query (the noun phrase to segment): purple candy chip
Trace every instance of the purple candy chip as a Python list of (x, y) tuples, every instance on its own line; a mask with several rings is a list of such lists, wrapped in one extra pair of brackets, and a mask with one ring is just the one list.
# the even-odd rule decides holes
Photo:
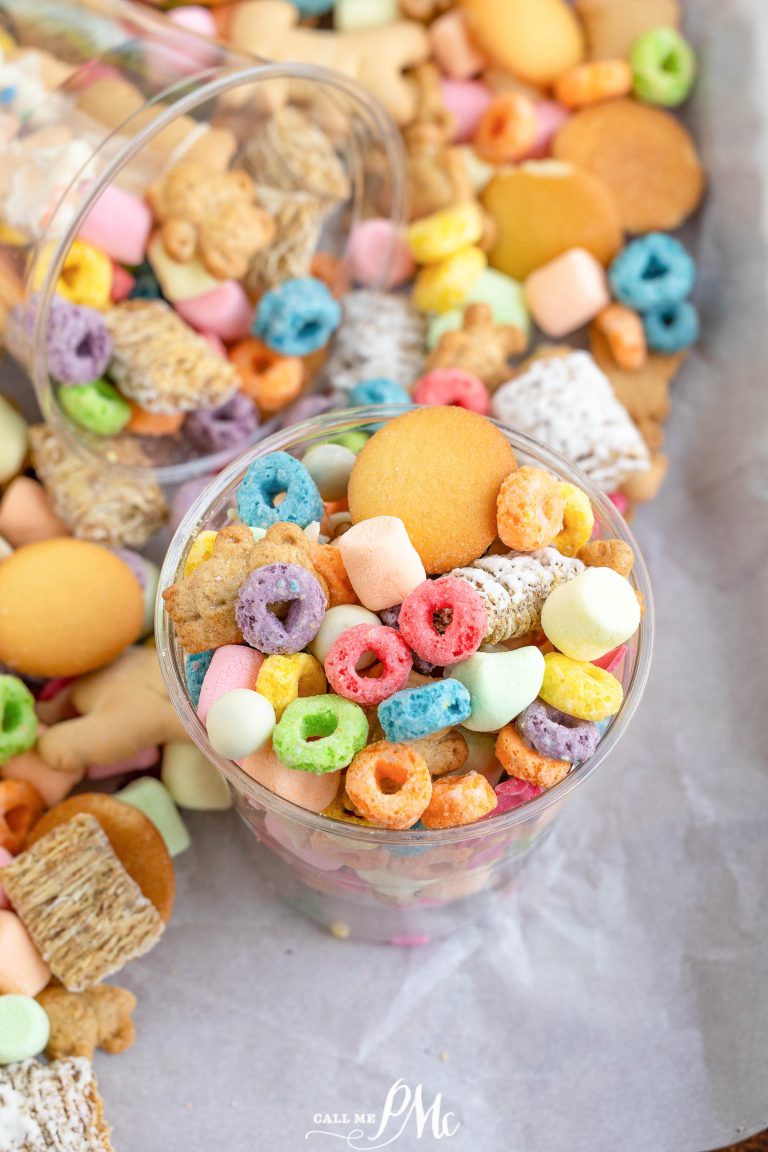
[[(250, 646), (263, 653), (285, 655), (299, 652), (316, 636), (324, 616), (326, 605), (325, 597), (318, 581), (311, 573), (298, 565), (277, 563), (257, 568), (248, 578), (240, 590), (236, 606), (236, 620), (245, 640)], [(272, 608), (288, 606), (284, 618), (280, 618)]]
[(252, 400), (241, 393), (237, 393), (223, 405), (213, 410), (200, 409), (188, 416), (185, 422), (185, 430), (189, 437), (202, 452), (216, 452), (238, 447), (245, 444), (255, 432), (259, 424), (258, 412)]
[(539, 754), (552, 759), (568, 760), (572, 763), (583, 762), (593, 755), (600, 740), (600, 730), (594, 723), (568, 715), (537, 699), (517, 717), (516, 725), (521, 735)]

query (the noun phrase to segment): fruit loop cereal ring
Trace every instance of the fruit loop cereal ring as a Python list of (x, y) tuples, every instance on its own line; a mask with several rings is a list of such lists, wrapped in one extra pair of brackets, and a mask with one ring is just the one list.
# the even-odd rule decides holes
[(487, 257), (479, 247), (467, 246), (457, 251), (451, 256), (437, 264), (426, 266), (421, 269), (414, 284), (412, 298), (414, 306), (422, 312), (447, 312), (463, 303), (476, 281), (487, 266)]
[(278, 722), (288, 705), (300, 697), (322, 695), (327, 689), (326, 677), (322, 666), (316, 658), (309, 654), (301, 652), (286, 656), (278, 655), (269, 655), (262, 665), (256, 681), (256, 690), (272, 704)]
[(10, 779), (0, 781), (0, 845), (14, 856), (22, 850), (27, 834), (43, 814), (45, 806), (41, 796), (33, 786), (25, 781)]
[(330, 609), (343, 605), (356, 605), (358, 600), (347, 574), (341, 554), (338, 548), (330, 545), (312, 545), (310, 549), (310, 558), (317, 574), (325, 580), (328, 591), (328, 608)]
[(433, 782), (431, 799), (421, 817), (424, 827), (431, 830), (463, 826), (474, 823), (495, 810), (498, 802), (495, 792), (483, 775), (475, 771), (456, 777), (444, 777)]
[(184, 672), (188, 693), (193, 706), (197, 708), (199, 701), (204, 679), (216, 650), (211, 649), (199, 653), (187, 655), (184, 662)]
[(497, 799), (497, 807), (494, 815), (500, 815), (521, 806), (540, 795), (543, 791), (541, 787), (513, 778), (509, 778), (496, 786), (495, 791)]
[(613, 293), (620, 302), (641, 313), (670, 308), (686, 298), (692, 290), (695, 279), (695, 264), (685, 248), (673, 237), (661, 232), (652, 232), (633, 241), (613, 260), (609, 272), (609, 279)]
[[(85, 241), (76, 239), (70, 245), (61, 268), (55, 290), (58, 295), (72, 303), (98, 309), (106, 308), (109, 304), (113, 273), (112, 261), (102, 251)], [(42, 287), (57, 245), (56, 240), (44, 247), (35, 263), (32, 287), (35, 291)]]
[(233, 346), (229, 351), (229, 359), (239, 373), (242, 381), (242, 391), (254, 401), (263, 412), (275, 412), (287, 405), (299, 395), (304, 377), (304, 365), (299, 357), (282, 356), (268, 347), (261, 341), (254, 338), (248, 338)]
[(569, 760), (555, 759), (542, 755), (527, 743), (517, 729), (514, 724), (508, 724), (499, 732), (495, 747), (496, 756), (508, 774), (513, 777), (544, 789), (551, 788), (565, 778), (572, 766)]
[(334, 771), (346, 767), (365, 744), (368, 736), (368, 722), (362, 709), (352, 702), (335, 695), (296, 698), (285, 710), (273, 733), (273, 750), (282, 763), (292, 769), (320, 774)]
[(635, 372), (643, 368), (647, 361), (647, 344), (642, 318), (634, 311), (621, 303), (612, 303), (600, 312), (595, 320), (595, 325), (605, 338), (616, 365), (624, 371)]
[(691, 302), (685, 300), (668, 308), (646, 313), (643, 318), (645, 333), (648, 346), (654, 352), (668, 354), (678, 353), (686, 349), (696, 342), (699, 336), (700, 324), (697, 310)]
[(251, 439), (259, 424), (258, 412), (252, 399), (241, 393), (237, 393), (221, 406), (211, 410), (201, 409), (188, 415), (185, 424), (185, 430), (190, 438), (201, 451), (213, 453), (242, 446)]
[[(111, 356), (112, 342), (100, 313), (94, 309), (74, 304), (55, 295), (52, 300), (48, 321), (47, 350), (49, 374), (61, 384), (87, 384), (99, 378), (107, 368)], [(11, 320), (20, 337), (32, 340), (39, 297), (33, 296), (27, 304), (14, 309)]]
[(632, 45), (629, 61), (633, 77), (634, 94), (643, 101), (668, 107), (676, 107), (685, 101), (690, 93), (696, 75), (696, 58), (692, 48), (675, 28), (660, 26), (649, 30), (637, 38)]
[(632, 90), (633, 80), (632, 69), (624, 59), (610, 59), (606, 60), (595, 60), (575, 67), (560, 77), (553, 88), (556, 101), (568, 108), (575, 109), (606, 100), (627, 95)]
[(479, 593), (466, 582), (449, 575), (432, 581), (425, 581), (406, 597), (401, 606), (398, 623), (399, 629), (408, 644), (422, 659), (442, 667), (460, 662), (470, 657), (482, 645), (488, 626), (488, 617), (484, 602)]
[[(377, 705), (405, 687), (412, 665), (411, 653), (405, 641), (398, 631), (381, 625), (360, 624), (345, 631), (333, 644), (325, 660), (325, 670), (332, 689), (338, 694), (363, 706)], [(361, 657), (372, 652), (383, 667), (378, 676), (364, 677), (356, 669)]]
[(481, 158), (495, 164), (509, 163), (521, 159), (531, 151), (538, 135), (538, 119), (535, 105), (529, 97), (518, 93), (506, 92), (493, 99), (481, 117), (473, 139), (476, 152)]
[(357, 754), (348, 769), (345, 784), (347, 795), (359, 812), (374, 824), (393, 829), (408, 829), (416, 823), (429, 803), (433, 789), (432, 780), (424, 758), (406, 745), (380, 741), (367, 747)]
[[(427, 661), (422, 660), (417, 654), (413, 653), (413, 671), (420, 675), (429, 676), (433, 676), (442, 675), (442, 669), (436, 665)], [(399, 629), (399, 618), (401, 605), (395, 605), (393, 607), (380, 611), (378, 615), (384, 625), (394, 629)]]
[[(261, 567), (253, 571), (239, 591), (235, 611), (236, 621), (247, 643), (258, 651), (267, 654), (287, 655), (301, 651), (315, 636), (323, 619), (326, 603), (324, 594), (316, 578), (304, 568), (294, 564), (275, 563)], [(276, 604), (289, 605), (284, 619), (280, 619), (269, 607)]]
[(410, 225), (407, 232), (407, 242), (414, 260), (418, 263), (426, 265), (438, 263), (466, 246), (477, 244), (483, 236), (483, 217), (477, 202), (469, 201), (442, 210), (421, 219)]
[(59, 405), (73, 422), (87, 429), (97, 435), (106, 436), (116, 435), (125, 427), (131, 418), (132, 412), (130, 403), (106, 380), (97, 380), (90, 383), (78, 385), (68, 385), (60, 388), (57, 395)]
[(457, 368), (438, 368), (426, 374), (418, 380), (414, 387), (413, 398), (417, 404), (428, 405), (453, 405), (488, 416), (491, 409), (489, 390), (479, 378), (468, 372)]
[(522, 466), (507, 477), (501, 487), (497, 501), (497, 524), (499, 537), (509, 548), (522, 552), (531, 552), (550, 545), (563, 529), (564, 503), (559, 483), (550, 473), (536, 467)]
[(124, 430), (140, 436), (171, 436), (178, 432), (184, 421), (184, 413), (157, 413), (149, 412), (138, 405), (135, 401), (130, 401), (131, 417)]
[(579, 551), (590, 539), (594, 526), (594, 512), (588, 496), (581, 488), (564, 481), (558, 483), (563, 502), (563, 528), (551, 543), (563, 556), (575, 557)]
[[(314, 521), (321, 521), (325, 511), (322, 499), (314, 482), (301, 462), (284, 452), (274, 452), (252, 462), (249, 466), (238, 488), (237, 497), (237, 507), (240, 518), (251, 527), (268, 527), (279, 522), (297, 523), (302, 528)], [(277, 508), (274, 503), (274, 497), (284, 493), (284, 498)]]
[(34, 744), (37, 737), (37, 721), (34, 698), (24, 682), (12, 675), (0, 675), (0, 765), (15, 756), (31, 748)]
[(614, 715), (620, 709), (623, 698), (622, 685), (614, 676), (589, 662), (576, 661), (558, 652), (550, 652), (545, 655), (545, 671), (540, 695), (543, 700), (559, 711), (583, 720), (600, 721)]
[(381, 703), (378, 708), (378, 718), (387, 739), (393, 743), (416, 740), (461, 723), (471, 715), (471, 699), (468, 690), (456, 680), (448, 678), (415, 688), (403, 690)]
[(342, 316), (341, 307), (322, 280), (311, 277), (300, 277), (285, 282), (265, 294), (259, 302), (253, 322), (252, 333), (275, 351), (287, 356), (305, 356), (324, 347), (340, 324)]
[(188, 578), (200, 565), (209, 559), (212, 553), (218, 532), (211, 530), (202, 530), (194, 539), (185, 560), (183, 572), (184, 579)]
[(516, 725), (521, 735), (539, 754), (553, 759), (579, 763), (588, 759), (596, 750), (600, 737), (599, 728), (593, 723), (565, 714), (538, 699), (517, 717)]
[(391, 380), (382, 377), (363, 381), (352, 388), (348, 393), (347, 402), (349, 407), (369, 405), (387, 405), (391, 404), (412, 405), (412, 400), (410, 394), (403, 386)]

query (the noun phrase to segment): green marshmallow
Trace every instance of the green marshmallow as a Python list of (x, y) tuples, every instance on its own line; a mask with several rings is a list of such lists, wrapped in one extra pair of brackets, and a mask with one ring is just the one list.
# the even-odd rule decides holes
[(319, 442), (313, 445), (313, 448), (318, 447), (322, 444), (330, 444), (339, 445), (348, 449), (355, 454), (359, 453), (367, 442), (370, 437), (368, 433), (361, 431), (350, 431), (335, 436)]
[(73, 422), (97, 435), (110, 436), (119, 433), (131, 418), (131, 406), (117, 390), (114, 386), (105, 380), (101, 379), (88, 384), (60, 386), (57, 395), (59, 405)]
[(34, 698), (24, 683), (17, 677), (10, 675), (0, 675), (0, 766), (13, 757), (30, 749), (36, 743), (38, 727)]
[(48, 1017), (42, 1006), (33, 998), (16, 994), (0, 995), (0, 1066), (6, 1065), (32, 1058), (42, 1052), (48, 1043), (50, 1032), (50, 1025)]
[(194, 745), (180, 742), (169, 742), (164, 747), (161, 772), (162, 782), (176, 805), (182, 808), (204, 811), (222, 811), (232, 807), (232, 800), (228, 785), (220, 772)]
[(663, 26), (645, 32), (634, 41), (630, 53), (630, 64), (633, 76), (633, 91), (638, 98), (649, 103), (670, 107), (675, 107), (683, 103), (690, 94), (696, 74), (696, 56), (691, 46), (675, 28)]
[(159, 830), (170, 854), (173, 858), (185, 851), (190, 846), (190, 837), (170, 794), (166, 787), (154, 777), (146, 776), (134, 781), (116, 794), (116, 798), (144, 813)]
[(478, 652), (452, 669), (450, 675), (464, 685), (470, 695), (472, 712), (462, 725), (476, 732), (495, 732), (510, 722), (535, 700), (542, 685), (546, 665), (541, 652), (536, 646), (528, 646), (512, 651)]
[(461, 307), (433, 317), (427, 330), (427, 348), (431, 351), (446, 332), (461, 328), (465, 308), (472, 303), (485, 303), (491, 307), (495, 324), (501, 325), (516, 325), (528, 336), (530, 329), (530, 320), (522, 284), (497, 270), (488, 268), (480, 275), (468, 293)]

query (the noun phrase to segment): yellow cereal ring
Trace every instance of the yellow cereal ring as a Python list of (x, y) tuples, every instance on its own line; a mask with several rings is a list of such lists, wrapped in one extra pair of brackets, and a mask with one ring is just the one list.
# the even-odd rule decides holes
[(413, 292), (413, 303), (420, 311), (443, 313), (461, 305), (487, 265), (487, 257), (479, 247), (468, 246), (459, 250), (446, 259), (421, 269), (415, 281)]
[(268, 656), (260, 668), (256, 683), (256, 690), (272, 704), (278, 721), (287, 707), (300, 696), (321, 696), (326, 692), (327, 682), (323, 667), (315, 657), (306, 653), (297, 653), (289, 656), (275, 655)]
[(450, 207), (418, 220), (409, 227), (406, 237), (412, 256), (417, 263), (424, 265), (435, 264), (451, 256), (461, 249), (479, 242), (483, 234), (483, 219), (478, 203), (471, 201)]
[(576, 661), (558, 652), (550, 652), (545, 655), (545, 670), (540, 696), (546, 703), (568, 715), (591, 721), (600, 721), (614, 715), (620, 709), (623, 699), (622, 684), (610, 673), (589, 662)]
[(580, 488), (567, 482), (560, 482), (560, 490), (563, 501), (563, 529), (552, 542), (552, 546), (568, 557), (575, 557), (580, 549), (590, 540), (594, 525), (594, 512), (588, 495)]
[(194, 540), (185, 561), (183, 576), (187, 578), (204, 562), (211, 556), (217, 532), (212, 530), (204, 530), (199, 533)]
[[(56, 292), (64, 298), (76, 304), (99, 309), (105, 308), (109, 305), (113, 274), (112, 262), (101, 250), (82, 240), (74, 240), (65, 257), (56, 286)], [(41, 288), (57, 247), (57, 241), (52, 241), (45, 245), (34, 267), (33, 286), (35, 290)]]

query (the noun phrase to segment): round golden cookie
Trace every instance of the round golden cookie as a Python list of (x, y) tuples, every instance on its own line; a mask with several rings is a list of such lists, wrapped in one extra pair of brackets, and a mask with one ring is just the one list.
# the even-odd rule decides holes
[(551, 84), (559, 75), (580, 63), (584, 55), (584, 39), (581, 26), (566, 0), (458, 0), (466, 17), (473, 41), (491, 61), (526, 81), (542, 87)]
[(360, 452), (351, 474), (348, 489), (349, 506), (353, 523), (379, 516), (400, 517), (428, 573), (439, 574), (474, 561), (486, 550), (496, 536), (496, 501), (502, 481), (516, 467), (515, 454), (502, 432), (483, 416), (457, 407), (431, 407), (414, 410), (393, 420), (373, 436)]
[(588, 107), (572, 116), (559, 130), (553, 142), (553, 155), (559, 159), (582, 167), (604, 182), (614, 195), (622, 228), (632, 233), (677, 229), (698, 205), (704, 190), (704, 175), (693, 140), (682, 124), (667, 112), (629, 99), (619, 99)]
[(603, 59), (628, 58), (633, 42), (643, 33), (662, 26), (679, 27), (681, 16), (678, 0), (576, 0), (575, 8), (583, 23), (586, 32), (588, 55), (590, 59)]
[(85, 674), (111, 662), (140, 635), (144, 611), (142, 591), (134, 574), (120, 558), (99, 545), (66, 537), (43, 541), (19, 548), (0, 564), (0, 661), (28, 676), (63, 677)]
[(49, 810), (36, 824), (27, 837), (25, 846), (29, 847), (55, 828), (82, 813), (90, 814), (97, 819), (122, 865), (139, 887), (146, 898), (154, 905), (163, 921), (168, 922), (173, 908), (175, 889), (175, 878), (172, 861), (161, 834), (149, 818), (139, 810), (109, 795), (100, 793), (83, 793), (66, 799)]
[(615, 197), (604, 183), (588, 172), (572, 165), (546, 159), (501, 169), (488, 184), (482, 195), (483, 205), (490, 214), (497, 229), (496, 241), (489, 255), (491, 265), (515, 279), (525, 279), (530, 273), (574, 247), (585, 248), (606, 266), (624, 243)]

